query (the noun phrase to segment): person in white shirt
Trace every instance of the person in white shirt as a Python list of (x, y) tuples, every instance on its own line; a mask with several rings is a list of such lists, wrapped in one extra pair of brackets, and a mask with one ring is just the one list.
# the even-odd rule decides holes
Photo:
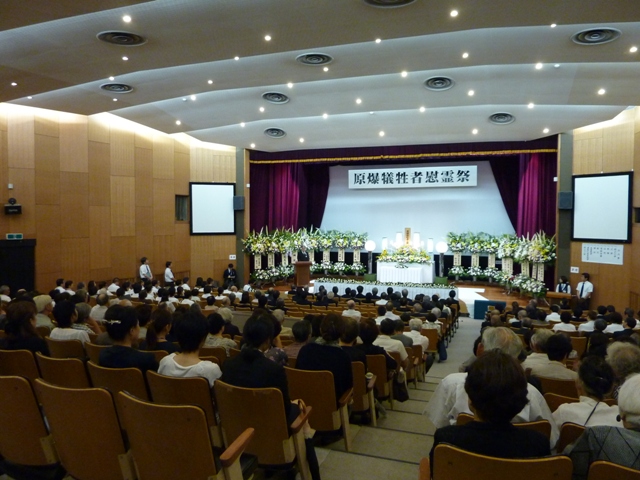
[(355, 318), (359, 320), (361, 317), (361, 312), (355, 310), (355, 301), (351, 300), (348, 300), (346, 306), (347, 304), (347, 310), (342, 311), (342, 316), (351, 317)]
[(34, 298), (35, 305), (37, 310), (36, 321), (36, 326), (46, 326), (51, 330), (54, 326), (49, 315), (53, 312), (53, 301), (50, 295), (39, 295)]
[(379, 329), (380, 329), (380, 334), (373, 343), (373, 345), (382, 347), (388, 352), (395, 352), (399, 353), (403, 365), (406, 369), (407, 365), (408, 355), (404, 346), (401, 341), (390, 338), (395, 332), (395, 322), (388, 318), (381, 322)]
[(184, 290), (191, 290), (191, 286), (190, 288), (188, 281), (189, 283), (189, 277), (184, 277), (182, 280), (183, 282), (181, 286)]
[(560, 315), (559, 310), (560, 312), (560, 308), (559, 306), (554, 304), (555, 305), (551, 305), (550, 310), (551, 308), (551, 313), (546, 316), (546, 320), (552, 322), (560, 322)]
[(56, 290), (61, 293), (64, 293), (65, 291), (64, 282), (65, 282), (63, 278), (58, 278), (56, 281), (56, 286), (55, 290)]
[(149, 266), (147, 257), (142, 257), (140, 260), (141, 264), (139, 270), (139, 276), (142, 282), (149, 281), (153, 280), (153, 276)]
[(578, 326), (578, 331), (581, 332), (593, 332), (594, 330), (595, 321), (597, 317), (597, 313), (594, 311), (589, 311), (587, 314), (588, 321)]
[(622, 315), (618, 312), (612, 312), (609, 317), (609, 319), (611, 322), (604, 331), (605, 334), (612, 334), (616, 332), (624, 330), (624, 326), (622, 324), (622, 319), (623, 321)]
[(203, 287), (203, 293), (200, 297), (204, 300), (209, 297), (211, 296), (211, 287), (207, 285)]
[(576, 327), (571, 322), (572, 316), (570, 312), (565, 311), (561, 315), (561, 322), (554, 325), (552, 330), (555, 332), (561, 331), (566, 332), (576, 332)]
[(71, 287), (73, 286), (74, 282), (71, 280), (66, 280), (64, 286), (64, 291), (68, 293), (72, 296), (76, 293), (75, 292)]
[(393, 303), (389, 301), (388, 301), (385, 306), (386, 310), (385, 317), (393, 320), (397, 320), (401, 318), (397, 314), (393, 313)]
[(0, 301), (9, 302), (11, 301), (10, 294), (10, 287), (6, 285), (2, 285), (1, 287), (0, 285)]
[(56, 302), (53, 312), (58, 327), (52, 330), (49, 337), (54, 340), (66, 340), (75, 339), (80, 340), (83, 344), (90, 341), (90, 338), (87, 331), (75, 329), (72, 327), (73, 323), (77, 320), (78, 316), (75, 305), (67, 300)]
[(429, 342), (428, 338), (420, 333), (422, 328), (422, 321), (416, 318), (412, 318), (409, 322), (410, 332), (404, 332), (403, 334), (409, 337), (413, 340), (413, 344), (422, 346), (423, 354), (427, 351), (429, 346)]
[(108, 300), (108, 295), (104, 293), (99, 293), (96, 298), (96, 305), (91, 309), (90, 317), (99, 322), (103, 322), (105, 313), (108, 308), (107, 304), (109, 299)]
[(386, 307), (383, 305), (379, 305), (377, 308), (378, 317), (375, 319), (376, 325), (380, 325), (383, 320), (387, 318), (385, 315), (386, 315)]
[(528, 356), (522, 364), (523, 369), (532, 368), (537, 365), (547, 365), (549, 362), (546, 352), (546, 344), (549, 338), (555, 334), (551, 330), (544, 328), (537, 328), (532, 336), (530, 340), (530, 346), (532, 353), (528, 355)]
[(381, 306), (379, 305), (385, 306), (388, 302), (388, 297), (386, 293), (384, 291), (381, 295), (381, 298), (375, 302), (375, 305)]
[(562, 293), (571, 294), (571, 287), (568, 280), (566, 276), (561, 276), (555, 290), (558, 293)]
[[(468, 373), (454, 373), (445, 377), (440, 383), (433, 394), (425, 411), (436, 428), (456, 424), (458, 415), (464, 413), (473, 414), (469, 406), (469, 398), (463, 387)], [(542, 394), (529, 383), (527, 387), (528, 393), (527, 397), (529, 401), (522, 411), (515, 416), (511, 423), (530, 422), (540, 420), (548, 420), (551, 425), (550, 446), (555, 446), (559, 437), (559, 432), (550, 410)], [(483, 332), (482, 339), (477, 351), (478, 356), (489, 350), (497, 349), (517, 359), (522, 351), (522, 343), (515, 333), (511, 329), (504, 327), (487, 327)]]
[(174, 286), (175, 282), (175, 278), (173, 273), (171, 269), (172, 262), (171, 261), (167, 261), (165, 265), (166, 265), (164, 276), (165, 286), (167, 287)]
[(120, 287), (120, 279), (117, 277), (115, 277), (112, 282), (107, 288), (107, 291), (113, 294), (115, 294), (118, 290)]
[(216, 301), (221, 301), (227, 298), (224, 294), (224, 287), (218, 287), (217, 291), (217, 295), (214, 297)]
[(552, 415), (559, 428), (565, 423), (573, 423), (584, 426), (607, 425), (621, 427), (622, 423), (618, 420), (619, 410), (617, 406), (610, 406), (603, 400), (611, 391), (615, 382), (615, 375), (610, 365), (600, 356), (592, 355), (587, 357), (581, 362), (576, 383), (579, 396), (579, 402), (561, 404)]
[(578, 297), (578, 302), (580, 306), (583, 310), (589, 310), (590, 301), (594, 288), (593, 284), (589, 281), (590, 279), (590, 274), (585, 272), (581, 274), (582, 281), (577, 284), (576, 290), (576, 294)]
[(563, 363), (573, 350), (571, 340), (565, 334), (558, 333), (551, 336), (546, 343), (546, 350), (549, 361), (547, 364), (534, 365), (531, 369), (531, 375), (562, 380), (576, 380), (578, 376), (576, 372), (566, 367)]

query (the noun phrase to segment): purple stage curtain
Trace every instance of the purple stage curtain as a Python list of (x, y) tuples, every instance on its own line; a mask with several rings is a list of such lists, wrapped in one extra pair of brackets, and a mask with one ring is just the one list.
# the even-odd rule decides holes
[(489, 158), (490, 165), (499, 191), (509, 218), (515, 231), (518, 224), (518, 206), (520, 167), (519, 156), (508, 155), (510, 156), (494, 157)]
[(519, 180), (518, 211), (516, 233), (520, 236), (530, 236), (541, 230), (549, 236), (555, 235), (556, 229), (556, 205), (557, 201), (555, 177), (557, 173), (557, 154), (541, 153), (520, 154), (519, 164), (520, 168)]
[(250, 229), (258, 231), (265, 227), (271, 230), (278, 228), (293, 228), (294, 231), (303, 227), (319, 226), (323, 217), (329, 186), (329, 171), (327, 165), (309, 165), (293, 164), (252, 164), (250, 171), (250, 182), (251, 186), (250, 203), (251, 212)]

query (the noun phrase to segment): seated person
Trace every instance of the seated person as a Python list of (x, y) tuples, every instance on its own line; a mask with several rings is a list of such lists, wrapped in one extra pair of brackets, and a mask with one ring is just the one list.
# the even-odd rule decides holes
[(182, 353), (172, 353), (161, 360), (158, 369), (159, 374), (175, 377), (204, 377), (212, 388), (216, 379), (220, 378), (222, 374), (220, 367), (213, 362), (199, 360), (199, 350), (203, 345), (208, 333), (208, 322), (203, 316), (189, 311), (176, 324), (174, 333), (180, 345)]
[(171, 313), (165, 309), (156, 309), (151, 315), (151, 319), (147, 326), (146, 338), (144, 342), (141, 342), (140, 349), (150, 351), (162, 350), (171, 353), (179, 351), (178, 347), (166, 339), (171, 331), (173, 323), (173, 318)]
[(223, 331), (223, 335), (229, 335), (232, 340), (236, 336), (240, 336), (241, 334), (240, 330), (237, 326), (232, 323), (233, 317), (233, 312), (228, 308), (219, 308), (217, 312), (221, 315), (225, 322), (225, 326)]
[(57, 327), (52, 330), (49, 336), (51, 339), (58, 340), (68, 340), (75, 339), (80, 340), (83, 344), (90, 341), (89, 335), (87, 331), (73, 328), (73, 323), (75, 323), (78, 317), (75, 304), (68, 300), (63, 300), (56, 303), (53, 312), (55, 320), (56, 318)]
[(523, 363), (522, 365), (523, 369), (532, 368), (538, 365), (547, 365), (550, 361), (547, 355), (546, 345), (549, 338), (555, 334), (551, 330), (539, 328), (534, 330), (533, 334), (530, 338), (529, 347), (530, 345), (531, 352)]
[(138, 341), (139, 325), (135, 309), (132, 307), (127, 307), (119, 305), (112, 305), (105, 313), (104, 321), (109, 335), (113, 342), (112, 346), (102, 349), (99, 358), (99, 365), (103, 367), (112, 368), (129, 368), (131, 367), (140, 369), (144, 375), (147, 370), (157, 371), (158, 367), (158, 363), (152, 353), (138, 351), (131, 346)]
[[(227, 357), (229, 357), (229, 350), (238, 348), (235, 341), (225, 337), (223, 337), (223, 329), (225, 325), (225, 321), (219, 313), (214, 313), (207, 316), (208, 334), (205, 341), (204, 346), (209, 347), (221, 347), (225, 349)], [(220, 359), (218, 360), (222, 361), (225, 359)]]
[(555, 332), (563, 331), (570, 332), (576, 332), (576, 327), (571, 322), (572, 318), (571, 313), (567, 311), (563, 311), (560, 316), (560, 323), (555, 323), (552, 329)]
[(556, 333), (549, 338), (546, 343), (546, 350), (549, 361), (546, 365), (534, 365), (531, 369), (531, 375), (562, 380), (576, 380), (578, 376), (576, 372), (566, 367), (563, 362), (565, 361), (573, 349), (570, 339), (565, 335), (561, 333)]
[[(560, 306), (556, 304), (554, 304), (550, 306), (551, 313), (547, 315), (546, 319), (550, 322), (557, 322), (561, 321), (560, 310)], [(569, 313), (569, 317), (572, 317), (571, 316), (570, 312), (566, 312)]]
[(618, 312), (614, 312), (610, 313), (609, 316), (610, 323), (604, 331), (605, 334), (613, 334), (624, 330), (624, 326), (622, 325), (623, 319), (622, 315)]
[(7, 350), (28, 350), (34, 353), (39, 352), (46, 356), (50, 355), (49, 349), (47, 343), (38, 333), (36, 329), (36, 304), (31, 300), (23, 297), (12, 301), (6, 306), (5, 338), (0, 339), (0, 349)]
[[(273, 313), (265, 309), (266, 315), (273, 323), (273, 337), (271, 345), (264, 353), (265, 357), (283, 366), (288, 366), (288, 357), (282, 347), (280, 336), (282, 327), (281, 324), (273, 314)], [(262, 310), (264, 309), (256, 309), (256, 311)]]
[(374, 343), (375, 345), (383, 347), (386, 351), (399, 353), (403, 367), (406, 369), (408, 365), (408, 355), (401, 341), (392, 339), (391, 337), (395, 332), (395, 321), (390, 319), (384, 319), (380, 325), (380, 333)]
[(360, 323), (354, 318), (343, 318), (339, 341), (339, 345), (347, 354), (351, 360), (351, 362), (363, 362), (366, 372), (367, 365), (366, 354), (361, 349), (355, 348), (360, 329), (359, 327)]
[(524, 373), (516, 358), (498, 349), (485, 352), (471, 366), (464, 382), (464, 390), (468, 397), (469, 407), (474, 415), (474, 421), (463, 425), (450, 425), (438, 428), (435, 433), (433, 446), (430, 455), (432, 465), (436, 446), (443, 443), (455, 446), (467, 451), (487, 456), (503, 458), (530, 458), (550, 455), (550, 447), (548, 439), (541, 433), (516, 427), (511, 422), (516, 415), (525, 408), (528, 402), (528, 384)]
[(302, 319), (295, 323), (292, 328), (292, 333), (294, 338), (294, 342), (282, 348), (289, 358), (293, 357), (297, 357), (300, 350), (303, 346), (307, 344), (310, 338), (312, 329), (310, 320)]
[(422, 320), (415, 318), (411, 318), (409, 322), (410, 331), (402, 333), (404, 335), (412, 339), (414, 345), (422, 345), (422, 350), (425, 355), (429, 347), (429, 339), (425, 336), (420, 333), (422, 328)]
[(384, 348), (374, 344), (379, 334), (379, 328), (374, 319), (366, 318), (360, 322), (359, 328), (360, 332), (360, 339), (362, 340), (362, 344), (356, 344), (355, 348), (361, 349), (366, 355), (384, 355), (385, 357), (387, 370), (397, 370), (399, 366), (393, 357), (390, 356)]
[(413, 339), (405, 335), (404, 334), (404, 330), (405, 324), (404, 319), (405, 315), (408, 323), (410, 316), (409, 318), (409, 314), (403, 314), (400, 320), (394, 320), (394, 334), (390, 336), (393, 339), (398, 340), (406, 347), (411, 348), (413, 345)]
[(561, 404), (552, 415), (559, 428), (563, 424), (569, 422), (584, 426), (607, 425), (622, 427), (622, 425), (617, 418), (619, 413), (618, 406), (609, 406), (604, 401), (605, 396), (611, 393), (615, 380), (615, 375), (612, 369), (601, 356), (588, 356), (581, 363), (579, 369), (579, 377), (576, 383), (579, 395), (579, 402)]
[(607, 426), (600, 426), (588, 427), (580, 438), (573, 444), (567, 447), (563, 453), (571, 458), (573, 465), (573, 480), (586, 480), (591, 463), (598, 460), (604, 460), (636, 470), (640, 470), (640, 457), (638, 453), (640, 449), (640, 375), (635, 375), (625, 381), (619, 392), (618, 404), (623, 427)]

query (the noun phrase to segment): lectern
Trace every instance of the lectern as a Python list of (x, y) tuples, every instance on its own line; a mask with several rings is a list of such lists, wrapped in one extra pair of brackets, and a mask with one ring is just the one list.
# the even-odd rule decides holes
[(297, 261), (295, 264), (295, 286), (306, 286), (309, 284), (310, 276), (310, 267), (313, 262), (307, 261)]

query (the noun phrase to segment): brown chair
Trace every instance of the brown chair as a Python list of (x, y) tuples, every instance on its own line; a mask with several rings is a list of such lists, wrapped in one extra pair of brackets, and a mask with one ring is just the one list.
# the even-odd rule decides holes
[(298, 357), (288, 357), (288, 366), (293, 369), (295, 369), (296, 368), (297, 358)]
[(222, 347), (208, 347), (204, 346), (200, 348), (200, 356), (214, 356), (224, 362), (228, 357), (226, 349)]
[(240, 351), (239, 349), (235, 349), (231, 348), (230, 350), (229, 348), (229, 358), (234, 357), (240, 353)]
[(540, 381), (544, 393), (554, 393), (563, 396), (573, 398), (579, 398), (576, 385), (574, 380), (560, 380), (558, 379), (540, 376), (536, 376)]
[[(120, 391), (126, 391), (139, 398), (145, 400), (149, 398), (146, 384), (141, 371), (136, 368), (108, 368), (97, 365), (90, 361), (88, 361), (87, 366), (93, 387), (107, 388), (115, 398)], [(118, 416), (121, 421), (121, 415), (120, 404), (116, 402), (116, 408), (118, 412)]]
[(408, 367), (406, 373), (406, 379), (407, 383), (412, 382), (417, 390), (417, 376), (418, 378), (417, 371), (418, 367), (419, 359), (414, 356), (413, 347), (405, 347), (406, 352), (408, 357)]
[(167, 351), (163, 350), (154, 350), (146, 352), (153, 354), (155, 359), (158, 363), (165, 357), (170, 354)]
[(424, 382), (426, 378), (425, 362), (424, 357), (422, 345), (418, 345), (414, 344), (412, 347), (413, 354), (415, 361), (417, 380)]
[(47, 326), (43, 325), (39, 326), (36, 326), (36, 330), (38, 333), (42, 338), (46, 338), (50, 333), (51, 329)]
[(309, 423), (312, 428), (319, 431), (334, 431), (341, 428), (347, 453), (351, 451), (351, 443), (349, 423), (348, 405), (353, 396), (353, 387), (344, 393), (336, 404), (336, 395), (333, 374), (329, 371), (317, 371), (293, 369), (285, 367), (290, 395), (292, 399), (302, 399), (305, 404), (313, 407), (313, 411), (309, 418)]
[(544, 394), (545, 400), (550, 409), (553, 413), (561, 405), (567, 403), (574, 403), (579, 402), (579, 398), (573, 398), (564, 396), (549, 392)]
[(42, 379), (53, 385), (69, 388), (90, 388), (90, 383), (84, 363), (80, 360), (76, 358), (66, 358), (64, 359), (47, 357), (38, 352), (35, 355)]
[(200, 407), (205, 414), (210, 433), (213, 443), (216, 447), (223, 447), (224, 445), (221, 429), (217, 421), (214, 409), (214, 403), (208, 381), (204, 377), (179, 378), (162, 375), (152, 371), (147, 371), (146, 375), (151, 397), (153, 402), (171, 405), (194, 405)]
[(257, 456), (260, 465), (291, 466), (295, 461), (302, 480), (310, 480), (311, 476), (306, 457), (306, 448), (302, 428), (313, 408), (308, 406), (291, 425), (287, 424), (282, 393), (277, 389), (273, 388), (255, 389), (236, 387), (217, 380), (214, 385), (215, 395), (217, 402), (224, 436), (227, 442), (249, 427), (255, 428), (255, 437), (253, 442), (248, 446), (246, 451)]
[(205, 361), (210, 361), (217, 364), (217, 365), (221, 366), (220, 358), (219, 360), (217, 357), (211, 356), (203, 356), (199, 355), (199, 359)]
[(572, 474), (572, 461), (567, 457), (560, 456), (531, 459), (507, 459), (497, 458), (471, 453), (450, 445), (440, 444), (435, 448), (433, 471), (433, 480), (444, 480), (448, 479), (463, 480), (489, 480), (517, 478), (522, 478), (526, 471), (526, 478), (532, 478), (562, 480), (571, 480)]
[(640, 480), (640, 471), (605, 461), (601, 460), (592, 463), (590, 466), (587, 480)]
[[(244, 471), (240, 464), (240, 457), (254, 435), (254, 430), (250, 428), (244, 430), (219, 458), (224, 475), (220, 475), (212, 449), (205, 414), (199, 407), (188, 405), (160, 405), (141, 400), (125, 392), (119, 392), (118, 397), (132, 453), (140, 479), (171, 480), (179, 478), (240, 480), (250, 477), (257, 466), (255, 460), (245, 463), (247, 470)], [(159, 448), (155, 442), (148, 440), (154, 439), (171, 438), (170, 448)]]
[(587, 346), (587, 337), (576, 337), (572, 336), (571, 338), (570, 336), (571, 343), (573, 348), (577, 353), (578, 358), (582, 358), (581, 357), (585, 351)]
[(107, 345), (99, 345), (89, 342), (85, 342), (85, 349), (88, 359), (98, 366), (100, 353), (103, 349), (110, 347)]
[(112, 396), (107, 390), (99, 388), (72, 389), (55, 386), (38, 379), (36, 386), (61, 462), (69, 475), (78, 480), (108, 480), (121, 478), (127, 480), (136, 478), (134, 465), (131, 457), (127, 452), (118, 421)]
[(438, 342), (438, 334), (436, 329), (428, 329), (422, 328), (421, 333), (422, 335), (428, 338), (429, 342), (429, 346), (427, 350), (427, 353), (436, 355), (438, 352), (437, 348)]
[[(545, 420), (537, 420), (539, 421), (528, 422), (514, 423), (513, 425), (519, 428), (536, 431), (544, 435), (549, 439), (551, 434), (551, 425), (549, 421)], [(457, 425), (464, 425), (474, 420), (474, 416), (470, 414), (462, 412), (458, 416), (456, 422)]]
[(368, 412), (370, 416), (372, 426), (376, 427), (377, 423), (375, 405), (374, 390), (376, 381), (376, 377), (372, 374), (370, 379), (366, 378), (365, 368), (363, 362), (352, 362), (353, 388), (353, 398), (352, 411), (355, 413)]
[(52, 358), (76, 358), (84, 360), (86, 358), (86, 354), (82, 342), (79, 340), (74, 339), (70, 340), (55, 340), (47, 336), (45, 339), (48, 345), (50, 352)]
[(62, 479), (65, 475), (64, 469), (60, 468), (57, 454), (44, 422), (32, 387), (28, 380), (19, 376), (0, 376), (0, 455), (3, 460), (0, 464), (10, 477), (18, 479), (42, 478), (36, 475), (30, 476), (31, 467), (38, 469), (44, 469), (53, 474), (51, 478)]
[(389, 374), (387, 369), (385, 356), (380, 354), (381, 355), (367, 355), (367, 362), (368, 370), (376, 376), (376, 382), (375, 386), (376, 392), (376, 397), (379, 401), (388, 400), (393, 410), (393, 375)]
[(431, 480), (430, 461), (428, 457), (423, 457), (420, 462), (419, 467), (419, 480)]
[(558, 441), (556, 445), (556, 450), (558, 453), (562, 453), (566, 447), (577, 440), (582, 434), (585, 430), (584, 426), (573, 423), (568, 422), (563, 424), (560, 427), (560, 433)]
[(18, 376), (22, 376), (26, 378), (31, 382), (40, 376), (33, 353), (28, 350), (0, 350), (0, 376), (10, 376), (14, 375)]

